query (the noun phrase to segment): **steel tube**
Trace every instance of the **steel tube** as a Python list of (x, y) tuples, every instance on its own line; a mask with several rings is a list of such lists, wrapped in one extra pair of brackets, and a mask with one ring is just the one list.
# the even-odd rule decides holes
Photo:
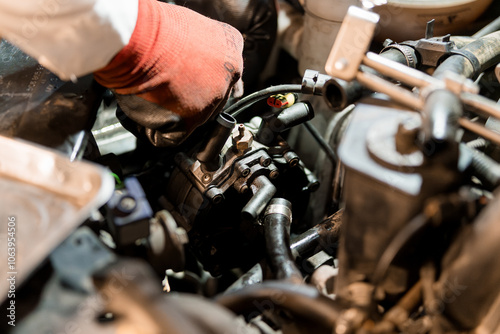
[(224, 113), (222, 113), (218, 116), (215, 128), (211, 132), (209, 138), (205, 142), (202, 148), (196, 156), (196, 159), (203, 163), (206, 169), (211, 171), (216, 170), (219, 166), (219, 156), (237, 121), (231, 115)]
[(270, 181), (266, 176), (262, 175), (256, 178), (253, 182), (250, 188), (251, 188), (254, 195), (245, 206), (242, 211), (242, 215), (244, 219), (256, 219), (263, 211), (276, 192), (277, 190), (276, 188)]

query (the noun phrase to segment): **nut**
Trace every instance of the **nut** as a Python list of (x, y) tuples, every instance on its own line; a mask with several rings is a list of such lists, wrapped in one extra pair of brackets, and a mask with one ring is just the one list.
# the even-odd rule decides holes
[(235, 128), (232, 132), (232, 142), (234, 149), (240, 153), (240, 154), (243, 153), (249, 149), (250, 149), (253, 142), (253, 136), (251, 132), (247, 130), (245, 126), (241, 123), (239, 126)]

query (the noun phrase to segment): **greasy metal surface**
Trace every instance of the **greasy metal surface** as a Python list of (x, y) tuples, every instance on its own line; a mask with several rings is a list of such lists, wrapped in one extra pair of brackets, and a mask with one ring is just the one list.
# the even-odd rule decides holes
[[(346, 168), (345, 189), (345, 227), (343, 231), (339, 256), (339, 278), (336, 290), (340, 294), (349, 282), (370, 279), (376, 262), (389, 242), (405, 223), (422, 210), (423, 201), (431, 196), (446, 191), (452, 191), (460, 180), (460, 174), (456, 171), (457, 167), (447, 166), (446, 158), (439, 158), (425, 161), (421, 167), (400, 165), (398, 169), (389, 168), (372, 158), (367, 147), (367, 135), (374, 126), (380, 127), (381, 122), (390, 122), (394, 119), (405, 120), (405, 112), (384, 107), (361, 104), (354, 110), (352, 120), (339, 149), (339, 155)], [(390, 294), (402, 293), (407, 288), (408, 268), (412, 266), (408, 263), (394, 264), (383, 288)], [(385, 150), (392, 150), (389, 145)]]
[(0, 134), (9, 137), (17, 137), (51, 147), (56, 147), (62, 144), (68, 136), (84, 129), (90, 129), (95, 117), (100, 98), (101, 89), (93, 80), (92, 76), (87, 76), (79, 79), (77, 83), (65, 82), (40, 65), (35, 60), (4, 40), (0, 40)]
[(0, 288), (3, 298), (7, 297), (8, 281), (4, 279), (8, 272), (16, 272), (16, 284), (20, 284), (30, 273), (69, 233), (86, 219), (91, 212), (108, 200), (114, 188), (114, 181), (109, 173), (103, 168), (85, 162), (73, 162), (58, 153), (24, 142), (0, 136), (0, 206), (0, 218), (4, 223), (0, 224), (1, 245), (7, 245), (7, 217), (14, 217), (15, 222), (16, 262), (14, 268), (8, 267), (7, 252), (2, 252), (1, 263), (2, 278)]

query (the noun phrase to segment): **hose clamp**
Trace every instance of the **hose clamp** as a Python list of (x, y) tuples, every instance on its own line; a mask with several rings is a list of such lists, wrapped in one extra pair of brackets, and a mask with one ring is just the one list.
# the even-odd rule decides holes
[(277, 203), (275, 204), (270, 204), (266, 209), (265, 213), (265, 217), (272, 214), (280, 214), (285, 216), (291, 223), (292, 219), (292, 212), (288, 205), (283, 204), (279, 204)]
[(407, 64), (407, 66), (412, 68), (416, 68), (417, 64), (417, 56), (415, 51), (413, 47), (405, 45), (395, 43), (387, 46), (379, 53), (381, 54), (389, 49), (396, 49), (401, 52), (404, 56), (406, 60)]
[(451, 53), (453, 55), (460, 55), (466, 58), (471, 64), (473, 68), (473, 74), (472, 79), (475, 79), (474, 80), (478, 77), (481, 72), (481, 66), (480, 62), (476, 56), (471, 52), (466, 50), (459, 49), (457, 50), (452, 50)]

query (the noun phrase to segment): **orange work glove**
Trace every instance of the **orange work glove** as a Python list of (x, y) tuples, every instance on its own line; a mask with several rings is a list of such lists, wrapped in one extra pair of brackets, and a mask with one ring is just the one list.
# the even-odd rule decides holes
[(140, 0), (137, 23), (131, 39), (126, 47), (119, 52), (106, 67), (95, 72), (94, 77), (100, 84), (113, 90), (124, 113), (137, 124), (137, 133), (146, 136), (156, 146), (174, 146), (180, 143), (196, 128), (221, 110), (227, 100), (231, 89), (241, 76), (243, 65), (243, 39), (240, 33), (229, 25), (212, 20), (184, 7), (158, 2), (154, 0)]

